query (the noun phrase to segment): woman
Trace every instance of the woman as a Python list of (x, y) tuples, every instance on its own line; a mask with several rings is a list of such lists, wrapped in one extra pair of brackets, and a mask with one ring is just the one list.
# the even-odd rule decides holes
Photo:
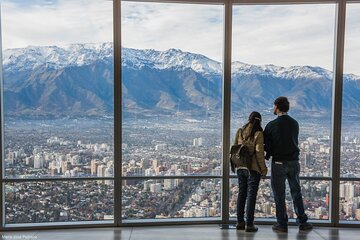
[[(234, 144), (242, 144), (243, 141), (250, 141), (254, 144), (255, 150), (252, 156), (251, 164), (249, 169), (245, 167), (238, 167), (236, 170), (238, 178), (239, 188), (237, 203), (237, 219), (238, 221), (236, 226), (237, 230), (244, 230), (247, 232), (255, 232), (259, 229), (254, 224), (254, 215), (257, 193), (261, 176), (266, 176), (267, 172), (264, 155), (264, 143), (263, 130), (261, 126), (261, 114), (257, 112), (252, 112), (249, 117), (248, 123), (238, 130), (236, 134)], [(246, 225), (244, 219), (244, 213), (245, 203), (246, 205)]]

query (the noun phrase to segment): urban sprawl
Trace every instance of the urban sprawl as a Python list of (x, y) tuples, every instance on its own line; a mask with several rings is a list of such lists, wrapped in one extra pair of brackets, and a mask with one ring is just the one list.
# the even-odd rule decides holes
[[(112, 120), (65, 119), (53, 121), (14, 121), (5, 125), (5, 177), (9, 179), (14, 178), (22, 178), (25, 182), (9, 182), (5, 184), (6, 223), (20, 223), (112, 220), (114, 216), (114, 139)], [(221, 121), (216, 118), (204, 120), (181, 118), (161, 120), (135, 118), (130, 121), (124, 121), (122, 128), (122, 206), (122, 219), (202, 218), (221, 217), (222, 162)], [(330, 167), (331, 143), (329, 128), (320, 129), (314, 124), (304, 124), (300, 122), (301, 132), (299, 145), (300, 149), (301, 177), (331, 177)], [(331, 180), (302, 180), (302, 186), (306, 211), (311, 219), (329, 219), (329, 206)], [(360, 177), (360, 138), (350, 133), (342, 136), (341, 177)], [(360, 182), (343, 181), (340, 185), (340, 220), (360, 220)], [(256, 218), (275, 218), (275, 206), (269, 178), (261, 181), (256, 208)], [(237, 184), (236, 175), (230, 175), (230, 216), (236, 218)], [(288, 216), (296, 219), (289, 191), (287, 195)], [(51, 178), (51, 181), (26, 181), (27, 178)], [(91, 177), (91, 180), (61, 180), (74, 177)], [(210, 177), (198, 178), (186, 178), (186, 176), (206, 176)], [(107, 177), (108, 179), (93, 180), (97, 177)], [(155, 176), (163, 176), (163, 179), (154, 179)], [(147, 177), (141, 180), (132, 177)], [(236, 130), (234, 125), (232, 133)], [(52, 180), (59, 177), (58, 181)], [(269, 160), (267, 164), (270, 169)]]

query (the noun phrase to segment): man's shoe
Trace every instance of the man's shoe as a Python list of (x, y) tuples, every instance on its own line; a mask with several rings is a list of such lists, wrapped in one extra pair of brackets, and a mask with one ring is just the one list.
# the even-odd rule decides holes
[(258, 231), (258, 227), (257, 227), (253, 224), (249, 225), (246, 225), (245, 230), (245, 232), (257, 232)]
[(309, 230), (313, 229), (313, 225), (311, 223), (305, 222), (306, 223), (301, 223), (299, 226), (299, 230)]
[(280, 224), (277, 223), (273, 225), (272, 228), (273, 230), (279, 232), (283, 232), (287, 233), (288, 232), (288, 228), (280, 225)]
[(236, 227), (237, 230), (245, 230), (245, 222), (237, 222)]

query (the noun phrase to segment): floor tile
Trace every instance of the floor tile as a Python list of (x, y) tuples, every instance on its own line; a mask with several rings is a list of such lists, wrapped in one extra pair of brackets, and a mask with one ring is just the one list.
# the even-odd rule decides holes
[(127, 229), (119, 228), (96, 228), (92, 229), (78, 229), (58, 230), (54, 230), (38, 231), (36, 235), (37, 239), (35, 240), (103, 240), (126, 239), (130, 239), (131, 232), (131, 228), (125, 228)]
[(355, 240), (360, 239), (360, 228), (320, 228), (316, 229), (316, 232), (325, 239), (330, 240)]
[(7, 232), (2, 232), (1, 239), (6, 240), (79, 240), (171, 240), (222, 240), (311, 240), (353, 240), (360, 239), (360, 228), (338, 228), (316, 227), (311, 231), (300, 231), (294, 226), (290, 226), (287, 233), (277, 233), (273, 231), (270, 225), (259, 225), (259, 231), (255, 233), (248, 233), (244, 231), (238, 231), (235, 229), (220, 229), (219, 225), (216, 224), (212, 225), (198, 225), (164, 226), (142, 227), (110, 228), (92, 228), (52, 230)]

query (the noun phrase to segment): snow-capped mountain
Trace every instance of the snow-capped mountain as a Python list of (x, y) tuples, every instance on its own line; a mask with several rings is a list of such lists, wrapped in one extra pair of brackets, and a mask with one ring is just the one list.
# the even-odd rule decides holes
[(170, 49), (166, 51), (158, 51), (150, 49), (146, 50), (141, 50), (126, 48), (124, 48), (122, 55), (122, 65), (127, 67), (140, 68), (144, 66), (160, 69), (167, 69), (175, 67), (190, 68), (199, 73), (210, 74), (221, 74), (222, 70), (221, 64), (202, 55), (186, 52), (176, 49)]
[(112, 61), (113, 52), (112, 43), (103, 43), (99, 44), (73, 44), (61, 46), (29, 46), (25, 48), (8, 49), (3, 52), (3, 63), (5, 71), (28, 71), (42, 66), (49, 67), (53, 69), (59, 69), (70, 66), (80, 66), (92, 64), (93, 62), (101, 60), (106, 61)]
[[(3, 54), (5, 114), (18, 116), (29, 115), (57, 115), (61, 114), (90, 115), (106, 114), (113, 112), (113, 48), (112, 43), (102, 43), (100, 44), (75, 44), (60, 46), (37, 47), (32, 46), (24, 48), (5, 50)], [(199, 54), (195, 54), (175, 49), (163, 51), (123, 48), (122, 53), (123, 93), (123, 110), (130, 112), (158, 112), (170, 113), (176, 111), (187, 111), (196, 113), (222, 109), (222, 67), (221, 63)], [(236, 111), (240, 109), (269, 109), (274, 98), (280, 95), (285, 95), (291, 98), (293, 108), (303, 111), (327, 112), (331, 109), (332, 79), (332, 72), (319, 67), (305, 66), (284, 67), (271, 65), (252, 65), (236, 61), (232, 65), (232, 109)], [(351, 74), (345, 76), (344, 89), (351, 94), (344, 95), (344, 101), (343, 108), (358, 111), (360, 107), (360, 77)]]
[[(103, 43), (101, 44), (73, 44), (62, 46), (50, 46), (46, 47), (30, 46), (25, 48), (9, 49), (4, 51), (3, 62), (5, 68), (9, 71), (14, 71), (31, 70), (41, 66), (49, 66), (55, 69), (60, 69), (69, 66), (79, 66), (88, 65), (98, 60), (111, 61), (113, 57), (113, 47), (112, 43)], [(137, 68), (147, 66), (159, 69), (164, 69), (174, 67), (182, 67), (191, 68), (197, 72), (206, 73), (215, 73), (219, 74), (222, 72), (220, 63), (199, 54), (194, 54), (176, 49), (170, 49), (166, 51), (156, 51), (151, 49), (145, 50), (140, 50), (127, 48), (123, 48), (122, 55), (122, 60), (123, 66)]]
[[(14, 71), (31, 70), (41, 66), (48, 66), (54, 69), (60, 69), (69, 66), (80, 66), (92, 64), (96, 61), (112, 61), (113, 55), (113, 43), (99, 43), (97, 44), (72, 44), (61, 46), (49, 46), (45, 47), (31, 46), (25, 48), (9, 49), (4, 51), (3, 60), (4, 68), (9, 71)], [(175, 67), (190, 68), (199, 73), (208, 74), (222, 74), (222, 64), (203, 55), (186, 52), (176, 49), (171, 49), (164, 51), (158, 51), (151, 49), (142, 50), (127, 48), (123, 48), (122, 53), (122, 65), (125, 67), (140, 68), (146, 66), (159, 69), (165, 69)], [(232, 65), (232, 69), (233, 75), (242, 74), (258, 74), (284, 78), (323, 78), (332, 79), (332, 72), (319, 67), (305, 66), (300, 66), (284, 67), (272, 65), (252, 65), (236, 61)], [(360, 80), (360, 76), (352, 75), (346, 75), (345, 79)]]
[[(332, 78), (332, 72), (323, 68), (319, 67), (305, 66), (298, 66), (284, 67), (272, 65), (252, 65), (236, 61), (232, 63), (232, 69), (233, 75), (241, 74), (239, 75), (248, 74), (246, 75), (256, 74), (266, 76), (277, 77), (287, 79), (307, 79), (305, 78), (320, 79), (325, 78), (331, 80)], [(345, 78), (348, 78), (348, 75), (345, 75)], [(358, 75), (356, 79), (360, 79)], [(355, 75), (352, 76), (356, 77)]]

